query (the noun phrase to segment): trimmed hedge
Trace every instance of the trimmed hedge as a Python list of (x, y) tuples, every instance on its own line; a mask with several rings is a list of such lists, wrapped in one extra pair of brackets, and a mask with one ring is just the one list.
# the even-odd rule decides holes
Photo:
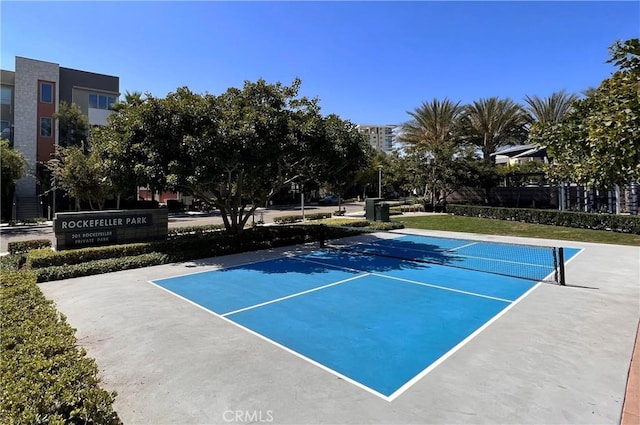
[(105, 273), (157, 265), (166, 263), (168, 256), (164, 254), (154, 252), (135, 256), (131, 256), (119, 258), (112, 258), (97, 260), (70, 265), (54, 266), (38, 268), (33, 270), (35, 272), (37, 283), (44, 282)]
[(32, 240), (11, 242), (8, 243), (8, 252), (11, 254), (17, 254), (26, 253), (31, 250), (45, 248), (50, 248), (52, 245), (50, 239), (36, 239)]
[(383, 231), (387, 230), (400, 229), (404, 228), (404, 224), (399, 222), (392, 221), (388, 222), (370, 221), (362, 219), (327, 219), (312, 224), (322, 224), (330, 226), (338, 226), (353, 227), (361, 229), (364, 231)]
[(18, 270), (25, 264), (26, 260), (26, 254), (10, 254), (6, 255), (0, 256), (0, 271), (11, 271)]
[(398, 229), (402, 229), (405, 227), (403, 223), (393, 221), (387, 222), (383, 222), (375, 221), (370, 223), (368, 227), (369, 230), (378, 231), (384, 231)]
[(489, 207), (468, 205), (448, 204), (446, 211), (455, 215), (526, 222), (527, 223), (550, 225), (597, 230), (603, 230), (626, 233), (640, 234), (640, 216), (632, 216), (605, 214), (601, 214), (567, 211), (546, 210), (517, 208)]
[(2, 395), (0, 399), (0, 416), (5, 424), (121, 424), (112, 406), (117, 393), (104, 391), (99, 386), (98, 369), (94, 360), (87, 357), (84, 349), (77, 348), (73, 328), (66, 322), (65, 317), (57, 312), (52, 302), (46, 299), (36, 284), (35, 273), (27, 271), (5, 271), (0, 274), (1, 285), (0, 346), (0, 390)]
[(152, 243), (134, 243), (136, 244), (119, 245), (115, 245), (100, 247), (92, 247), (80, 249), (59, 251), (54, 251), (50, 249), (40, 249), (29, 251), (27, 255), (26, 265), (30, 268), (37, 268), (53, 266), (73, 265), (98, 260), (110, 258), (135, 256), (155, 252)]
[(38, 282), (64, 279), (174, 262), (186, 261), (190, 260), (297, 244), (315, 241), (322, 239), (351, 236), (362, 232), (354, 229), (334, 227), (318, 228), (321, 226), (305, 225), (294, 226), (270, 226), (248, 229), (239, 234), (233, 235), (222, 232), (202, 233), (198, 235), (190, 235), (169, 240), (135, 244), (85, 248), (58, 252), (46, 249), (30, 251), (27, 255), (26, 266), (35, 270)]
[[(284, 216), (274, 217), (274, 223), (281, 224), (289, 224), (303, 221), (303, 215), (288, 215)], [(304, 219), (313, 221), (314, 220), (319, 220), (333, 217), (331, 212), (327, 213), (317, 213), (305, 214)]]
[(419, 204), (414, 204), (403, 205), (391, 206), (390, 209), (390, 213), (394, 213), (415, 212), (425, 212), (425, 207), (423, 204)]
[(331, 226), (336, 226), (357, 227), (366, 227), (370, 225), (370, 221), (363, 219), (336, 218), (326, 219), (320, 220), (312, 224), (321, 224)]
[(197, 236), (199, 235), (217, 232), (225, 230), (225, 226), (222, 224), (213, 224), (215, 225), (191, 226), (184, 226), (180, 227), (172, 228), (168, 230), (168, 238), (172, 238), (190, 236)]

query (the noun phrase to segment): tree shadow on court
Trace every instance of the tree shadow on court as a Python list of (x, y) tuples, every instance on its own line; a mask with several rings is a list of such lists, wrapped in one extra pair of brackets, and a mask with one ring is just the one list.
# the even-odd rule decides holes
[(333, 272), (337, 269), (359, 272), (387, 272), (395, 270), (412, 269), (418, 270), (431, 268), (433, 264), (442, 265), (453, 265), (461, 260), (446, 249), (433, 244), (421, 244), (416, 242), (395, 240), (391, 244), (389, 239), (375, 239), (365, 243), (347, 244), (342, 245), (332, 244), (310, 252), (299, 253), (277, 259), (260, 261), (231, 267), (233, 269), (241, 269), (258, 271), (269, 274), (288, 273), (301, 273), (312, 274)]

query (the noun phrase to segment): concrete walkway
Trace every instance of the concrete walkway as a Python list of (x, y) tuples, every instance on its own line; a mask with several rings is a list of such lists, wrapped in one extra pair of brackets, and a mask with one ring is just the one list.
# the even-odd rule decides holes
[(314, 247), (287, 248), (121, 272), (40, 284), (42, 289), (77, 330), (79, 342), (98, 363), (105, 388), (119, 392), (115, 407), (125, 424), (193, 424), (256, 423), (301, 424), (408, 424), (495, 423), (518, 424), (619, 424), (621, 417), (628, 373), (640, 315), (640, 248), (549, 240), (457, 234), (412, 230), (413, 233), (522, 243), (569, 246), (583, 249), (566, 267), (569, 287), (543, 284), (394, 401), (383, 400), (147, 282), (154, 279), (230, 266), (260, 259), (274, 258), (292, 250), (306, 250)]

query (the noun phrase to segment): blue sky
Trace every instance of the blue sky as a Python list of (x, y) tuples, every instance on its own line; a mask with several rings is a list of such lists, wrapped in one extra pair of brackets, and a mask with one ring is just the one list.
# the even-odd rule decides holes
[(562, 89), (577, 93), (598, 85), (615, 70), (607, 63), (609, 46), (616, 40), (640, 37), (640, 2), (233, 2), (1, 2), (1, 69), (14, 70), (14, 56), (46, 60), (66, 67), (119, 76), (121, 92), (136, 90), (162, 96), (184, 85), (196, 92), (222, 93), (229, 87), (240, 87), (245, 80), (262, 79), (289, 84), (296, 76), (302, 79), (301, 94), (319, 98), (324, 114), (334, 113), (359, 124), (400, 124), (408, 119), (407, 112), (434, 98), (448, 98), (465, 103), (489, 96), (509, 97), (521, 103), (525, 95), (547, 96)]

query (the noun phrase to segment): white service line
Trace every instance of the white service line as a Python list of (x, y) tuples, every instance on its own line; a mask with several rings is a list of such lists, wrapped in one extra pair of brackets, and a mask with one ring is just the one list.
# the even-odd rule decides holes
[(485, 295), (477, 293), (455, 289), (427, 283), (401, 278), (396, 277), (388, 275), (375, 273), (371, 273), (371, 275), (386, 278), (404, 282), (443, 290), (477, 297), (495, 300), (503, 302), (510, 303), (514, 301), (514, 300), (507, 299)]
[(307, 290), (292, 294), (282, 297), (261, 303), (243, 308), (233, 311), (227, 313), (221, 314), (221, 317), (226, 317), (230, 315), (253, 309), (274, 303), (299, 296), (317, 291), (341, 284), (370, 275), (370, 273), (364, 273), (359, 275), (355, 276), (325, 285)]
[(446, 251), (454, 251), (458, 250), (474, 245), (478, 244), (480, 242), (473, 242), (461, 246), (449, 249)]

